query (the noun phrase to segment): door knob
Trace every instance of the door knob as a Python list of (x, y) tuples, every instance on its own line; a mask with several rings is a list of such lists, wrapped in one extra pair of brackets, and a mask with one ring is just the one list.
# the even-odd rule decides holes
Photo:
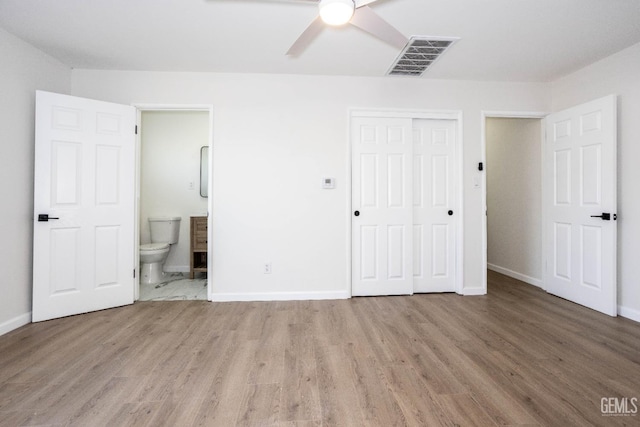
[(609, 221), (611, 218), (611, 217), (610, 213), (603, 213), (600, 215), (593, 215), (590, 217), (595, 218), (600, 218), (603, 220)]
[(451, 210), (449, 210), (448, 213), (449, 216), (452, 216), (453, 215), (453, 211)]
[(360, 213), (357, 209), (354, 213), (354, 217), (355, 215), (356, 217), (360, 215)]
[(49, 215), (47, 214), (39, 214), (38, 217), (38, 221), (41, 222), (46, 222), (50, 220), (56, 220), (60, 218), (58, 217), (49, 217)]

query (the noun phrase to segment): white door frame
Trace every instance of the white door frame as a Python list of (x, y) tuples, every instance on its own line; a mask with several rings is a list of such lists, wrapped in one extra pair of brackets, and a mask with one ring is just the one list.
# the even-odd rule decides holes
[[(486, 149), (486, 120), (489, 118), (508, 118), (537, 119), (541, 119), (541, 148), (540, 155), (542, 160), (545, 141), (544, 120), (549, 113), (545, 112), (529, 112), (507, 111), (483, 111), (481, 113), (481, 161), (484, 166), (480, 180), (482, 189), (481, 198), (481, 204), (483, 208), (481, 213), (482, 217), (482, 286), (485, 295), (487, 292), (487, 268), (488, 264), (487, 253), (488, 247), (487, 224), (487, 210)], [(541, 235), (544, 243), (544, 227), (545, 210), (543, 205), (542, 210)], [(544, 178), (544, 162), (541, 160), (541, 177)], [(541, 260), (545, 259), (544, 244), (542, 245)], [(544, 273), (541, 279), (542, 289), (546, 289), (544, 282)], [(542, 200), (544, 200), (544, 185), (542, 191)]]
[(457, 133), (455, 144), (456, 154), (454, 160), (454, 166), (456, 170), (454, 185), (456, 189), (456, 202), (461, 215), (456, 215), (455, 227), (456, 233), (455, 286), (455, 293), (464, 295), (464, 264), (463, 260), (464, 250), (464, 214), (463, 191), (463, 115), (461, 110), (415, 110), (393, 109), (369, 109), (351, 108), (348, 113), (347, 137), (349, 142), (347, 146), (347, 186), (348, 190), (346, 193), (348, 210), (345, 219), (348, 232), (346, 237), (347, 241), (347, 257), (348, 261), (347, 276), (348, 290), (350, 297), (352, 293), (352, 211), (352, 144), (350, 135), (351, 117), (409, 118), (416, 119), (455, 120)]
[[(209, 171), (208, 182), (209, 194), (207, 198), (208, 223), (207, 250), (207, 265), (212, 267), (212, 252), (213, 240), (212, 236), (213, 190), (213, 173), (211, 173), (213, 166), (213, 105), (203, 104), (150, 104), (134, 103), (133, 105), (137, 110), (137, 120), (138, 132), (136, 136), (136, 177), (135, 214), (136, 222), (135, 227), (136, 245), (135, 249), (136, 283), (134, 287), (134, 300), (139, 300), (140, 283), (139, 260), (140, 232), (139, 228), (140, 220), (140, 180), (141, 158), (141, 122), (142, 112), (149, 111), (175, 111), (179, 112), (192, 111), (205, 111), (209, 113), (208, 157)], [(213, 288), (212, 283), (212, 276), (209, 272), (207, 275), (207, 297), (208, 301), (212, 301)]]

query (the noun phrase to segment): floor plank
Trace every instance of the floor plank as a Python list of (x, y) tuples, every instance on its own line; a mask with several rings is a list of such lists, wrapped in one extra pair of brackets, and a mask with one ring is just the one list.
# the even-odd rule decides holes
[(0, 426), (231, 426), (235, 425), (310, 426), (431, 426), (506, 425), (533, 426), (640, 425), (640, 414), (623, 417), (602, 417), (600, 406), (601, 398), (640, 398), (640, 324), (623, 318), (612, 318), (547, 294), (539, 289), (490, 271), (488, 296), (464, 297), (453, 294), (430, 294), (401, 297), (370, 297), (331, 301), (209, 303), (204, 301), (142, 302), (124, 307), (28, 325), (0, 337)]

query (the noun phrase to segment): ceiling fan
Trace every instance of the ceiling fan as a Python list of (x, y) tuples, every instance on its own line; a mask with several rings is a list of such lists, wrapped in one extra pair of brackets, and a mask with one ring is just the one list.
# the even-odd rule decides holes
[(319, 14), (298, 38), (289, 49), (286, 54), (292, 56), (297, 56), (307, 47), (326, 25), (339, 26), (349, 23), (402, 50), (408, 42), (408, 38), (374, 12), (368, 5), (377, 0), (293, 0), (308, 3), (318, 4)]

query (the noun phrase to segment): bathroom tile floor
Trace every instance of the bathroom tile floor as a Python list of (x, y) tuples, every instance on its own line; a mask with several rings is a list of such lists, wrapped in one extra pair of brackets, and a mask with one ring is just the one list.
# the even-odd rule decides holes
[(198, 276), (194, 279), (188, 279), (188, 273), (167, 273), (165, 281), (154, 285), (140, 285), (140, 301), (160, 301), (183, 300), (207, 300), (207, 282), (206, 277)]

